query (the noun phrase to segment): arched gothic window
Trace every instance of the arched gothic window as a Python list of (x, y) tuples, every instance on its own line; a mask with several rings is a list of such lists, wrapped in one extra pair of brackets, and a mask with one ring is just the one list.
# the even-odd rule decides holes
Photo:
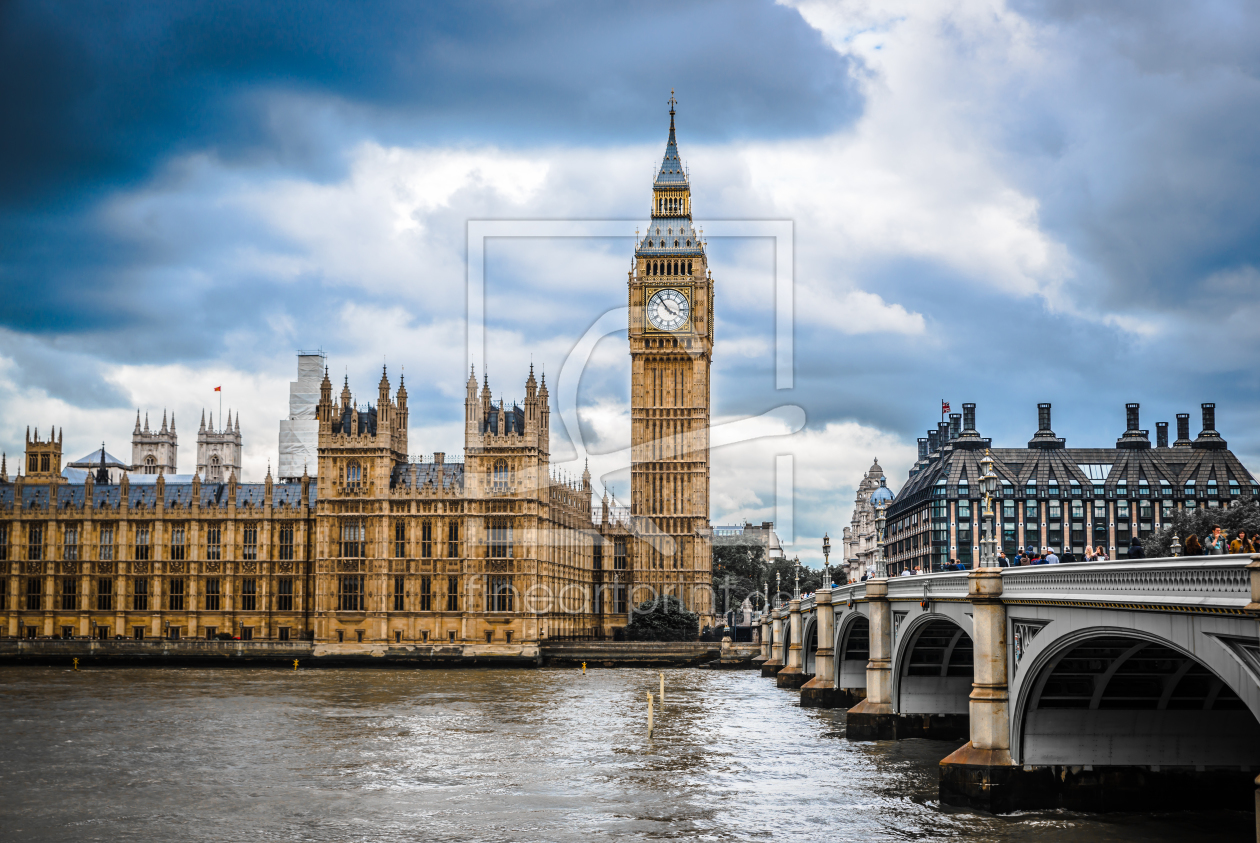
[(500, 459), (495, 461), (493, 471), (493, 491), (500, 493), (507, 492), (509, 487), (509, 470), (507, 460)]
[(362, 482), (362, 467), (357, 461), (353, 461), (348, 464), (346, 477), (347, 481), (347, 485), (351, 488), (358, 488)]
[(679, 240), (675, 239), (674, 242), (674, 246), (675, 248), (679, 247)]
[(144, 461), (144, 473), (148, 475), (157, 474), (157, 462), (155, 456), (149, 454)]
[(222, 471), (220, 459), (218, 455), (214, 455), (210, 458), (209, 467), (209, 482), (222, 482)]

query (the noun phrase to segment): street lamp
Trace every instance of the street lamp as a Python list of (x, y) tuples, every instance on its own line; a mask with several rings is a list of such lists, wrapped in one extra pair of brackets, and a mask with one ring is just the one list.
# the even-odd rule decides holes
[(881, 563), (885, 568), (885, 576), (889, 575), (886, 566), (884, 535), (886, 524), (886, 504), (882, 504), (876, 508), (876, 515), (875, 520), (877, 544), (877, 556)]
[(1178, 535), (1174, 534), (1172, 538), (1170, 549), (1173, 557), (1180, 557), (1183, 547)]
[(830, 588), (832, 585), (832, 580), (829, 568), (829, 556), (831, 548), (829, 538), (825, 532), (822, 548), (824, 554), (825, 580), (826, 587)]
[(794, 594), (794, 599), (799, 599), (801, 595), (799, 583), (800, 575), (800, 564), (799, 555), (794, 557), (794, 573), (795, 577)]
[(775, 596), (777, 600), (782, 592), (781, 585), (781, 572), (776, 570), (776, 589)]
[(995, 546), (997, 542), (994, 524), (993, 498), (998, 489), (999, 479), (993, 471), (994, 462), (987, 448), (985, 456), (980, 462), (983, 473), (979, 480), (985, 503), (984, 520), (984, 528), (985, 534), (982, 538), (982, 556), (981, 563), (982, 567), (995, 567), (997, 555)]

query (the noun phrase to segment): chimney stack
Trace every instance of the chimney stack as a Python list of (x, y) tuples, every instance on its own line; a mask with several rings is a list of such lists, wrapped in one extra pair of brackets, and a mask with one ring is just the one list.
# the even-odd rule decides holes
[(1051, 403), (1038, 403), (1038, 430), (1028, 444), (1028, 448), (1053, 449), (1061, 449), (1065, 447), (1065, 440), (1055, 436), (1051, 426)]
[(1127, 403), (1126, 408), (1126, 422), (1127, 428), (1121, 438), (1117, 440), (1116, 448), (1127, 449), (1145, 449), (1150, 447), (1148, 431), (1139, 429), (1139, 415), (1140, 405), (1136, 403)]
[(976, 403), (963, 403), (963, 433), (970, 433), (976, 432), (976, 417), (975, 413)]
[(939, 430), (931, 429), (927, 431), (928, 437), (928, 447), (929, 453), (935, 453), (939, 448)]
[(1215, 429), (1215, 403), (1202, 403), (1201, 407), (1203, 428), (1198, 437), (1192, 444), (1195, 449), (1225, 449), (1227, 444)]
[(1169, 423), (1165, 422), (1156, 422), (1157, 432), (1157, 447), (1161, 448), (1165, 448), (1169, 447), (1169, 440), (1168, 436), (1169, 430)]
[(1189, 419), (1190, 417), (1188, 413), (1180, 413), (1176, 415), (1177, 431), (1177, 438), (1172, 447), (1190, 447), (1192, 443), (1189, 436)]
[(956, 413), (949, 414), (949, 437), (951, 441), (956, 439), (961, 435), (962, 427), (961, 420), (963, 415)]
[(924, 438), (918, 438), (917, 442), (918, 444), (918, 460), (925, 460), (928, 455), (928, 439)]

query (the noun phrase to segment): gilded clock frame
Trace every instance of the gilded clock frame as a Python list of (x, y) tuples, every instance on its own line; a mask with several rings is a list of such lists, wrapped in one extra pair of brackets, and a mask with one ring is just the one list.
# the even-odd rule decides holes
[[(694, 292), (692, 284), (661, 284), (656, 286), (644, 285), (644, 297), (642, 305), (642, 322), (645, 333), (661, 334), (674, 336), (694, 333), (694, 319), (695, 315)], [(670, 330), (658, 328), (654, 325), (647, 312), (648, 305), (656, 294), (664, 290), (672, 290), (681, 294), (686, 300), (688, 304), (688, 315), (684, 324), (675, 330)]]

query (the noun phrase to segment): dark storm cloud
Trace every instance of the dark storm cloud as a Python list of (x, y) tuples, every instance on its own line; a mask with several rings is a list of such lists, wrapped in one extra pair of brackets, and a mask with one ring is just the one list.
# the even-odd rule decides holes
[[(670, 86), (693, 92), (687, 117), (694, 139), (822, 133), (853, 117), (857, 102), (848, 85), (846, 65), (794, 11), (765, 3), (658, 4), (230, 2), (212, 3), (109, 4), (77, 2), (0, 4), (0, 97), (6, 130), (0, 133), (0, 271), (0, 325), (17, 331), (55, 334), (124, 331), (105, 353), (128, 362), (216, 353), (214, 337), (258, 323), (285, 291), (271, 288), (275, 279), (205, 276), (218, 268), (213, 254), (218, 244), (249, 240), (275, 253), (286, 249), (261, 231), (242, 236), (243, 221), (221, 213), (178, 240), (182, 255), (165, 254), (155, 239), (105, 228), (97, 215), (103, 198), (153, 178), (180, 178), (162, 168), (179, 156), (202, 152), (258, 172), (282, 170), (320, 181), (342, 176), (346, 149), (362, 138), (405, 145), (467, 142), (506, 145), (655, 141), (661, 126), (643, 115), (662, 114)], [(282, 103), (306, 98), (335, 110), (322, 122)], [(175, 313), (188, 323), (179, 333), (161, 333)], [(243, 310), (230, 292), (237, 287), (252, 306)]]
[(1005, 116), (1013, 150), (1024, 152), (1025, 178), (1042, 200), (1042, 224), (1094, 268), (1084, 273), (1091, 299), (1113, 310), (1175, 311), (1194, 301), (1200, 314), (1219, 313), (1239, 304), (1238, 291), (1212, 277), (1260, 264), (1260, 204), (1254, 199), (1260, 177), (1260, 69), (1260, 7), (1237, 2), (1174, 3), (1154, 2), (1102, 4), (1054, 0), (1014, 4), (1035, 24), (1045, 28), (1059, 67), (1052, 88), (1024, 92), (1019, 106)]
[(0, 93), (7, 130), (0, 135), (0, 203), (11, 208), (41, 202), (67, 202), (97, 187), (142, 178), (156, 163), (184, 151), (213, 148), (222, 156), (282, 154), (264, 94), (277, 91), (328, 95), (381, 111), (396, 131), (424, 130), (426, 141), (492, 138), (495, 143), (643, 140), (647, 130), (640, 116), (661, 111), (671, 86), (695, 92), (689, 114), (696, 139), (793, 135), (831, 130), (852, 116), (856, 104), (847, 82), (846, 65), (793, 10), (769, 4), (581, 3), (511, 3), (167, 2), (156, 4), (7, 3), (0, 7)]

